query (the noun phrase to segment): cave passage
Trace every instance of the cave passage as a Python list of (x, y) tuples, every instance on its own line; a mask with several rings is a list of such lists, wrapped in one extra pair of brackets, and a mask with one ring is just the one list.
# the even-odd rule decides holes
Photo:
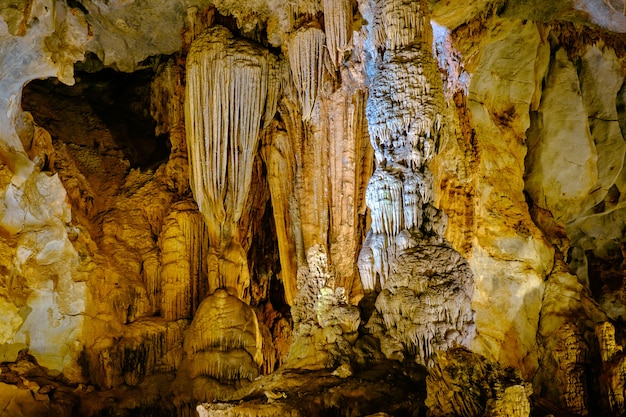
[(51, 134), (53, 142), (60, 141), (78, 146), (92, 148), (103, 154), (114, 152), (129, 161), (131, 167), (144, 169), (155, 168), (169, 156), (169, 142), (166, 135), (155, 136), (155, 123), (150, 114), (150, 86), (154, 73), (150, 70), (143, 70), (132, 73), (122, 73), (109, 69), (105, 69), (94, 73), (84, 72), (77, 72), (75, 85), (69, 86), (61, 83), (55, 78), (43, 80), (34, 80), (24, 87), (22, 105), (24, 110), (29, 111), (38, 125), (44, 128)]

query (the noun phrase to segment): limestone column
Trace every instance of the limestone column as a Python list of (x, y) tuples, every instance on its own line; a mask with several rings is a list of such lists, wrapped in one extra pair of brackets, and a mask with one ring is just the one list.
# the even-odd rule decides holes
[(372, 223), (358, 261), (364, 290), (377, 292), (376, 309), (369, 324), (370, 329), (384, 329), (379, 335), (383, 352), (389, 358), (403, 359), (413, 354), (417, 362), (427, 364), (436, 349), (446, 349), (455, 344), (467, 346), (474, 334), (473, 315), (470, 304), (473, 288), (473, 278), (467, 262), (443, 238), (445, 216), (431, 204), (433, 184), (429, 163), (435, 152), (441, 130), (444, 101), (441, 81), (431, 48), (432, 38), (428, 7), (425, 1), (391, 0), (378, 3), (371, 29), (374, 47), (382, 51), (382, 58), (371, 84), (366, 113), (377, 166), (366, 190), (366, 201), (371, 213)]

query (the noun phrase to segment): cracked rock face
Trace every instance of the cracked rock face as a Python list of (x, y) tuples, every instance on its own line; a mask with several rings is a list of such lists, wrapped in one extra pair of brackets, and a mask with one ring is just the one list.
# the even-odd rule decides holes
[(539, 2), (513, 0), (456, 2), (392, 0), (215, 0), (8, 0), (0, 4), (0, 406), (8, 416), (203, 415), (417, 415), (516, 416), (563, 414), (613, 416), (626, 410), (624, 374), (626, 246), (624, 204), (626, 192), (626, 4), (624, 0)]

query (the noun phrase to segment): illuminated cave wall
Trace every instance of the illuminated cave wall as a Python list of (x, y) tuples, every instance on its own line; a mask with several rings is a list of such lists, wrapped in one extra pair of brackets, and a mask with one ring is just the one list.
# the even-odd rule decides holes
[(565, 412), (577, 415), (621, 415), (626, 409), (624, 380), (626, 227), (626, 6), (623, 0), (543, 3), (512, 0), (465, 4), (403, 0), (191, 1), (8, 0), (0, 6), (0, 408), (6, 415), (179, 416), (203, 415), (404, 415), (523, 416)]

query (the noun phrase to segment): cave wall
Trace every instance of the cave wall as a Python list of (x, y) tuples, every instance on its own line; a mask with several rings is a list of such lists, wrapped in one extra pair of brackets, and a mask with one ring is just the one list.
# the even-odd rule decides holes
[[(293, 370), (332, 372), (339, 386), (359, 372), (382, 364), (397, 373), (392, 361), (429, 372), (429, 399), (393, 400), (444, 415), (451, 409), (462, 415), (528, 415), (527, 398), (534, 394), (536, 409), (558, 409), (578, 415), (620, 415), (625, 409), (623, 380), (626, 172), (626, 19), (623, 1), (559, 3), (550, 8), (518, 2), (469, 2), (463, 5), (404, 1), (180, 2), (12, 0), (0, 9), (0, 160), (0, 312), (0, 404), (15, 415), (45, 415), (53, 410), (71, 415), (141, 412), (153, 415), (191, 415), (198, 403), (247, 399), (266, 381), (282, 381), (285, 390), (298, 389)], [(467, 364), (480, 355), (483, 396), (437, 397), (449, 363)], [(358, 389), (373, 413), (389, 409), (364, 388)], [(489, 371), (496, 366), (514, 368), (516, 375)], [(457, 375), (454, 383), (462, 393), (469, 383)]]

